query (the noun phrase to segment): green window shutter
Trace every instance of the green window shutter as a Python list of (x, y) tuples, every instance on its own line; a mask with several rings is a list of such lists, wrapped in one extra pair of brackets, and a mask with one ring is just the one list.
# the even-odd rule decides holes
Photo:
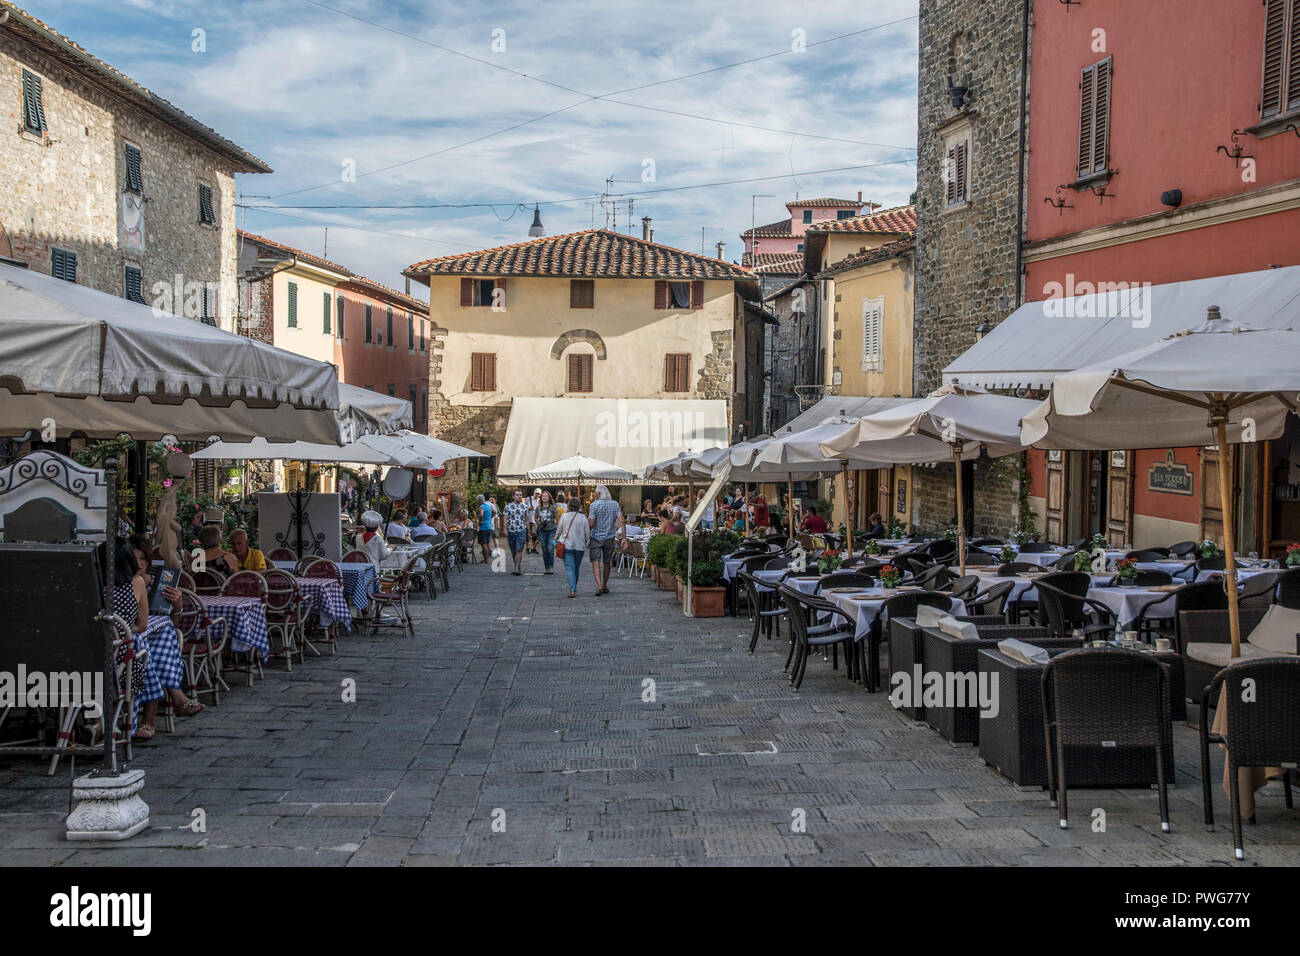
[(412, 313), (408, 312), (408, 350), (413, 351), (415, 347), (415, 335), (414, 318)]
[[(132, 266), (126, 266), (124, 283), (125, 297), (131, 301), (144, 304), (142, 292), (142, 273), (140, 269)], [(206, 289), (204, 293), (206, 302)]]
[(345, 298), (341, 295), (337, 297), (337, 313), (336, 332), (338, 339), (343, 340), (345, 336)]
[(23, 81), (23, 124), (25, 129), (34, 133), (43, 133), (47, 127), (43, 107), (43, 90), (41, 78), (28, 71), (24, 70), (22, 75)]
[(125, 186), (127, 190), (138, 194), (142, 192), (142, 158), (141, 151), (136, 147), (126, 143), (125, 148), (126, 181)]
[(215, 218), (212, 200), (212, 191), (210, 186), (200, 184), (199, 189), (199, 217), (201, 222), (209, 224), (215, 224)]
[(371, 304), (366, 304), (365, 309), (365, 342), (371, 342), (373, 333), (372, 320), (372, 308)]
[(331, 332), (332, 295), (328, 292), (323, 292), (323, 332), (327, 334)]
[(288, 316), (287, 323), (289, 327), (297, 327), (297, 293), (298, 287), (296, 282), (288, 282)]
[(393, 311), (390, 305), (386, 310), (386, 342), (390, 347), (394, 345), (393, 322)]

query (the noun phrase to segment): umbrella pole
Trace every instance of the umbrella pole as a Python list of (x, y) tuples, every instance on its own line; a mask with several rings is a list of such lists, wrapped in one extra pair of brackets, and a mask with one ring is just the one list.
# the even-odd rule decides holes
[(747, 539), (751, 536), (753, 520), (753, 516), (750, 502), (749, 481), (744, 481), (744, 495), (742, 503), (742, 515), (744, 516), (745, 536)]
[(1227, 455), (1229, 450), (1226, 431), (1226, 407), (1221, 414), (1215, 413), (1217, 437), (1218, 460), (1225, 553), (1225, 564), (1224, 579), (1228, 602), (1231, 642), (1231, 656), (1234, 660), (1240, 656), (1240, 625), (1235, 560), (1235, 549), (1231, 495)]
[(953, 444), (953, 455), (956, 479), (957, 531), (957, 546), (959, 561), (960, 573), (964, 576), (966, 572), (965, 564), (966, 550), (964, 523), (964, 503), (962, 465), (959, 446)]
[(787, 526), (786, 531), (788, 537), (793, 539), (794, 535), (794, 510), (792, 473), (788, 473), (787, 478), (787, 492), (786, 515)]

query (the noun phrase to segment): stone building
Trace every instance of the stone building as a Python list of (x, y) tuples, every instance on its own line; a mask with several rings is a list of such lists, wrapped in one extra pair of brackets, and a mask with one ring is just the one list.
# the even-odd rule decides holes
[[(438, 437), (482, 451), (488, 459), (453, 463), (432, 489), (458, 506), (471, 472), (485, 467), (505, 477), (518, 477), (532, 468), (579, 453), (632, 470), (683, 451), (723, 444), (753, 431), (761, 416), (763, 315), (753, 274), (740, 266), (599, 228), (415, 263), (404, 271), (408, 277), (429, 286), (432, 332), (429, 359), (429, 431)], [(681, 425), (671, 438), (642, 436), (622, 425), (639, 418)], [(618, 438), (599, 435), (596, 420), (609, 413), (619, 417)]]
[(0, 138), (0, 165), (6, 182), (0, 193), (0, 255), (41, 271), (232, 330), (236, 280), (235, 174), (271, 172), (266, 164), (17, 7), (0, 2), (0, 90), (9, 105), (10, 134)]
[[(942, 369), (1018, 306), (1023, 298), (1021, 247), (1025, 220), (1024, 186), (1027, 80), (1031, 3), (1027, 0), (967, 4), (921, 0), (919, 23), (917, 238), (915, 258), (914, 343), (914, 388), (919, 397), (940, 386)], [(974, 533), (1006, 534), (1019, 524), (1019, 467), (1005, 462), (967, 464)], [(951, 465), (914, 469), (913, 524), (926, 531), (948, 527), (956, 513)]]

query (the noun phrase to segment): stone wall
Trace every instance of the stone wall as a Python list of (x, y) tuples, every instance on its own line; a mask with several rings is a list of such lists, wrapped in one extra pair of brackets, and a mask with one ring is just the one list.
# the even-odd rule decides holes
[(734, 413), (734, 377), (733, 348), (734, 332), (727, 330), (711, 332), (712, 342), (712, 350), (705, 358), (703, 365), (698, 371), (697, 390), (701, 399), (722, 400), (727, 401), (729, 433), (734, 434), (736, 417)]
[[(5, 185), (0, 191), (0, 254), (25, 261), (31, 268), (50, 274), (53, 247), (77, 254), (77, 282), (122, 297), (127, 264), (141, 268), (144, 300), (176, 314), (201, 311), (201, 298), (185, 287), (187, 283), (213, 284), (219, 325), (229, 330), (235, 305), (235, 190), (232, 164), (188, 136), (127, 104), (27, 46), (6, 30), (0, 30), (0, 86), (11, 104), (9, 133), (0, 138), (0, 166), (5, 172)], [(143, 250), (128, 247), (121, 209), (125, 173), (124, 144), (139, 146), (142, 156), (143, 196)], [(41, 76), (47, 129), (43, 137), (20, 131), (23, 69)], [(215, 225), (199, 223), (199, 184), (212, 187)]]
[(816, 330), (817, 304), (817, 283), (806, 283), (765, 303), (779, 321), (777, 325), (767, 327), (768, 346), (765, 350), (764, 362), (769, 374), (766, 432), (771, 433), (794, 418), (802, 411), (796, 387), (821, 384), (821, 378), (818, 372), (818, 347)]

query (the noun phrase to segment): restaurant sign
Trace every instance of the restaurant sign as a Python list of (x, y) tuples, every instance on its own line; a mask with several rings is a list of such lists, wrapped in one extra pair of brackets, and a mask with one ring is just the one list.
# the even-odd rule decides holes
[(1190, 496), (1194, 493), (1192, 472), (1189, 466), (1174, 460), (1174, 451), (1170, 448), (1163, 462), (1153, 462), (1148, 471), (1148, 490), (1156, 492)]
[(896, 514), (905, 516), (907, 513), (907, 479), (898, 478), (896, 482)]

